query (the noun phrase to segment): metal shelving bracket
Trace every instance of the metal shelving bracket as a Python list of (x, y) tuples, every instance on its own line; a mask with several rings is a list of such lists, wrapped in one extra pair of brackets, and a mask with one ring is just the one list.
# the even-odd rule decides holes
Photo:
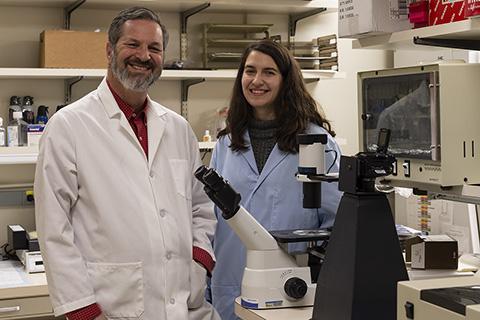
[(474, 50), (480, 50), (480, 43), (478, 40), (456, 39), (444, 39), (430, 38), (426, 37), (424, 38), (418, 37), (414, 37), (413, 40), (414, 44), (423, 45), (443, 47), (459, 49)]
[(79, 77), (75, 77), (68, 79), (64, 80), (64, 84), (65, 100), (65, 104), (69, 104), (71, 101), (72, 93), (72, 89), (73, 85), (77, 83), (83, 79), (85, 77), (81, 76), (77, 76)]
[(64, 9), (64, 29), (70, 30), (71, 15), (73, 11), (74, 11), (84, 3), (87, 1), (85, 0), (78, 0), (76, 1), (70, 5), (66, 6)]
[(180, 17), (180, 24), (181, 28), (180, 39), (180, 60), (184, 61), (187, 60), (187, 48), (188, 44), (187, 31), (187, 21), (189, 17), (202, 11), (210, 6), (210, 3), (205, 3), (192, 8), (181, 12)]
[(327, 8), (317, 8), (306, 12), (295, 14), (290, 14), (289, 16), (288, 31), (288, 37), (289, 43), (290, 45), (290, 40), (295, 36), (296, 30), (296, 25), (298, 21), (323, 12), (327, 10)]
[(197, 79), (181, 80), (181, 114), (184, 118), (188, 120), (188, 91), (191, 85), (192, 86), (201, 83), (205, 81), (205, 78), (200, 78), (202, 79)]
[(304, 79), (304, 81), (306, 84), (315, 83), (319, 81), (318, 77), (317, 79)]

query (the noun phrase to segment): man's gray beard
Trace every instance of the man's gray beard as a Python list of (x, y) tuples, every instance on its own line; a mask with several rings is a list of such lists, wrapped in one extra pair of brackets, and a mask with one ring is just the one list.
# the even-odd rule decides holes
[(142, 78), (130, 77), (126, 66), (122, 71), (120, 67), (117, 63), (117, 57), (115, 51), (112, 57), (111, 68), (112, 72), (115, 76), (126, 89), (134, 91), (143, 92), (147, 90), (159, 78), (161, 74), (162, 69), (158, 74), (152, 73), (146, 77)]

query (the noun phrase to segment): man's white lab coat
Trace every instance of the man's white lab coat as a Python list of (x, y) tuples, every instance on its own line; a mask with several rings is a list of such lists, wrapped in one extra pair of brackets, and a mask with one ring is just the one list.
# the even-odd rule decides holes
[(188, 123), (180, 116), (149, 99), (147, 108), (148, 148), (148, 160), (129, 123), (119, 108), (104, 79), (98, 89), (60, 111), (50, 119), (41, 142), (35, 178), (35, 203), (37, 230), (39, 234), (42, 254), (46, 264), (48, 285), (55, 314), (59, 315), (97, 302), (108, 318), (123, 319), (213, 319), (217, 317), (203, 298), (205, 270), (192, 260), (192, 246), (200, 247), (212, 255), (211, 241), (216, 225), (213, 207), (193, 173), (200, 164), (197, 140)]

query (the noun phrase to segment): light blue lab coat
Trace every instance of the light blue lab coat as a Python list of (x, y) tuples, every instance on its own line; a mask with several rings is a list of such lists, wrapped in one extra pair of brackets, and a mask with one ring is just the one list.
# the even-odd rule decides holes
[[(211, 167), (215, 168), (232, 186), (242, 197), (241, 204), (268, 230), (279, 230), (326, 227), (332, 227), (335, 215), (342, 194), (338, 189), (337, 183), (322, 183), (322, 201), (320, 209), (303, 209), (302, 204), (302, 184), (296, 180), (295, 175), (298, 170), (298, 153), (294, 154), (283, 152), (275, 145), (261, 173), (259, 175), (247, 130), (244, 136), (248, 149), (234, 153), (229, 147), (231, 142), (229, 136), (224, 136), (218, 140), (212, 156)], [(236, 319), (233, 310), (234, 299), (240, 295), (241, 282), (245, 265), (246, 252), (245, 248), (237, 236), (224, 220), (219, 209), (215, 208), (218, 222), (214, 240), (214, 247), (216, 258), (216, 263), (211, 281), (211, 287), (213, 304), (223, 320)], [(332, 137), (328, 134), (328, 143), (325, 150), (335, 150), (337, 154), (336, 163), (330, 172), (338, 172), (340, 155), (340, 149)], [(328, 152), (325, 157), (326, 170), (333, 162), (335, 157), (334, 152)], [(316, 125), (311, 125), (307, 133), (327, 133), (326, 130)]]

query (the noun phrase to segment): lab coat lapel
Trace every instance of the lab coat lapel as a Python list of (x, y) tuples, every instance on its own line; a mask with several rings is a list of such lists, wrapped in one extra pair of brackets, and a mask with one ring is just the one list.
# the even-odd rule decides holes
[(253, 172), (258, 176), (258, 170), (254, 156), (252, 147), (250, 141), (248, 130), (245, 130), (244, 136), (243, 136), (245, 143), (248, 147), (248, 149), (244, 150), (242, 150), (239, 152), (241, 156), (245, 159), (248, 164)]
[(249, 149), (239, 152), (248, 164), (253, 172), (258, 176), (259, 176), (257, 181), (251, 194), (255, 193), (255, 192), (272, 171), (287, 157), (288, 153), (281, 151), (276, 143), (270, 154), (260, 175), (259, 175), (258, 170), (253, 151), (248, 131), (247, 129), (244, 134), (244, 140)]
[(165, 117), (163, 116), (166, 112), (157, 104), (149, 99), (147, 108), (146, 113), (147, 119), (148, 141), (148, 150), (149, 168), (150, 168), (158, 151), (160, 143), (162, 139), (165, 129), (167, 123)]
[(143, 150), (134, 132), (125, 116), (120, 109), (108, 86), (105, 77), (98, 88), (98, 94), (108, 116), (118, 131), (128, 136), (132, 143), (133, 143), (143, 152)]
[[(276, 144), (268, 157), (268, 158), (263, 168), (259, 178), (255, 187), (253, 191), (253, 193), (258, 189), (263, 182), (278, 165), (287, 157), (288, 153), (282, 151), (278, 148), (278, 144)], [(292, 179), (294, 178), (293, 176)]]

